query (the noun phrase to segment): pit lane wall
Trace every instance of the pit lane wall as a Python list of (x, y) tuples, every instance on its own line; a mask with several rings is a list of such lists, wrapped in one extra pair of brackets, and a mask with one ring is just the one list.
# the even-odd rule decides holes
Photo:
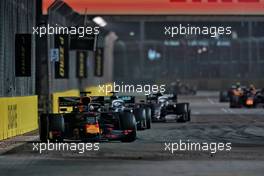
[(22, 97), (1, 97), (0, 100), (0, 140), (6, 139), (12, 137), (26, 133), (37, 129), (38, 127), (38, 103), (37, 96), (24, 96)]

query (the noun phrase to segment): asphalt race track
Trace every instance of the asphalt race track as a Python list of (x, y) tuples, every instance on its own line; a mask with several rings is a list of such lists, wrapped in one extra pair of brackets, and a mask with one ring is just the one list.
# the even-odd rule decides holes
[[(263, 176), (264, 170), (264, 109), (229, 109), (227, 103), (218, 103), (217, 93), (208, 93), (204, 92), (194, 96), (179, 97), (181, 102), (190, 102), (192, 110), (192, 120), (188, 123), (177, 123), (170, 121), (166, 123), (152, 123), (152, 129), (138, 132), (138, 141), (131, 143), (107, 142), (100, 143), (100, 150), (87, 152), (80, 154), (78, 152), (54, 151), (50, 151), (40, 154), (32, 149), (32, 142), (38, 142), (38, 137), (36, 133), (30, 136), (35, 140), (28, 142), (5, 153), (0, 156), (0, 175), (47, 175), (51, 176), (90, 175), (102, 176), (109, 175), (113, 175), (117, 176), (122, 175), (154, 175), (209, 176), (251, 176), (256, 175)], [(232, 147), (231, 151), (219, 151), (214, 154), (209, 152), (191, 151), (175, 151), (173, 154), (165, 149), (164, 143), (175, 142), (181, 141), (201, 142), (215, 142), (232, 143)]]

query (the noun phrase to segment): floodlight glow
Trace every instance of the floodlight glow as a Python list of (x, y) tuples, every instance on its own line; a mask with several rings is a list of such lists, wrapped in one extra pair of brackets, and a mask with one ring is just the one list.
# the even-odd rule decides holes
[(101, 27), (103, 27), (107, 25), (106, 21), (101, 17), (97, 16), (99, 17), (94, 17), (93, 20), (95, 23)]

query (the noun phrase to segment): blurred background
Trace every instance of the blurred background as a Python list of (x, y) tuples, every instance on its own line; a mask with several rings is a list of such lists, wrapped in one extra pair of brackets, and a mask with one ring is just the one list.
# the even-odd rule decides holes
[[(169, 15), (160, 10), (161, 15), (150, 16), (152, 10), (146, 11), (147, 15), (117, 15), (106, 15), (107, 9), (105, 13), (98, 15), (93, 11), (89, 11), (89, 6), (75, 1), (40, 1), (36, 2), (31, 0), (15, 1), (3, 0), (1, 4), (0, 27), (0, 96), (14, 96), (39, 95), (40, 108), (48, 105), (51, 100), (49, 97), (54, 93), (76, 89), (82, 90), (89, 86), (117, 82), (123, 82), (129, 84), (165, 84), (169, 86), (179, 80), (184, 83), (194, 86), (199, 90), (219, 90), (228, 88), (237, 81), (244, 85), (253, 84), (257, 87), (263, 87), (264, 81), (263, 77), (264, 57), (264, 35), (263, 31), (264, 23), (263, 17), (259, 15), (255, 3), (251, 11), (245, 12), (239, 8), (242, 14), (238, 15), (236, 10), (232, 16), (232, 11), (223, 8), (214, 14), (223, 13), (219, 15), (208, 15), (206, 10), (200, 15), (187, 15), (192, 13), (191, 9), (184, 14)], [(54, 35), (40, 36), (32, 35), (30, 47), (31, 56), (29, 69), (31, 74), (25, 77), (17, 76), (15, 72), (15, 34), (33, 33), (33, 27), (47, 26), (47, 24), (55, 26), (100, 26), (100, 34), (97, 41), (97, 48), (101, 48), (103, 52), (98, 63), (96, 59), (96, 52), (85, 50), (87, 59), (84, 63), (85, 74), (81, 77), (76, 75), (79, 69), (77, 62), (77, 50), (68, 49), (67, 63), (65, 69), (69, 74), (63, 78), (56, 78), (54, 64), (51, 60), (51, 51), (55, 48)], [(214, 38), (203, 35), (179, 35), (172, 38), (164, 34), (164, 26), (179, 26), (179, 24), (192, 26), (207, 27), (215, 26), (232, 27), (232, 35), (220, 35)], [(101, 10), (90, 1), (91, 6), (99, 11)], [(256, 14), (251, 14), (255, 7)], [(132, 11), (127, 5), (128, 13)]]

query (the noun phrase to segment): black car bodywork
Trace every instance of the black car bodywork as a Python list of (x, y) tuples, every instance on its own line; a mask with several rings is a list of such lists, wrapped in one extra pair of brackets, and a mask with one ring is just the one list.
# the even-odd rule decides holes
[(155, 95), (147, 96), (147, 100), (151, 108), (153, 113), (152, 116), (152, 121), (160, 122), (160, 121), (164, 122), (168, 120), (166, 119), (171, 119), (175, 120), (179, 122), (186, 122), (191, 120), (191, 115), (190, 104), (188, 103), (178, 103), (177, 96), (178, 95), (172, 94), (167, 94), (163, 95), (157, 94), (153, 94)]
[[(123, 142), (131, 142), (136, 140), (137, 130), (136, 121), (134, 116), (132, 112), (125, 110), (121, 112), (116, 112), (111, 109), (105, 106), (105, 97), (59, 97), (59, 107), (60, 113), (56, 114), (49, 113), (41, 115), (39, 124), (40, 128), (40, 137), (41, 141), (45, 141), (49, 140), (56, 141), (62, 141), (65, 139), (69, 139), (87, 141), (114, 140), (119, 140)], [(63, 112), (68, 110), (69, 107), (71, 107), (71, 112)]]
[(253, 108), (264, 107), (264, 92), (263, 90), (259, 90), (253, 91), (247, 88), (242, 88), (240, 89), (233, 89), (231, 93), (230, 94), (230, 100), (229, 105), (230, 103), (230, 108), (244, 108), (242, 107)]
[(135, 117), (137, 125), (137, 129), (139, 130), (150, 129), (151, 127), (151, 109), (149, 106), (149, 105), (142, 101), (138, 103), (136, 103), (135, 98), (135, 96), (118, 96), (116, 95), (112, 97), (112, 102), (119, 101), (123, 102), (123, 105), (119, 108), (117, 108), (117, 110), (128, 109), (130, 109), (133, 113)]

